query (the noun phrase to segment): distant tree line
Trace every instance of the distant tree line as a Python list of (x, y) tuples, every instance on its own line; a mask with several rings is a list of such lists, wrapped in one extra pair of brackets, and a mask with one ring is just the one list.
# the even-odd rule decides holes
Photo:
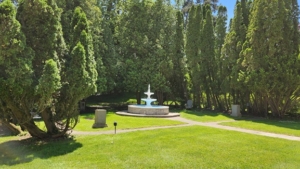
[[(12, 119), (29, 132), (33, 137), (43, 138), (64, 136), (78, 123), (78, 101), (97, 93), (106, 93), (135, 92), (138, 104), (149, 83), (160, 105), (167, 100), (178, 101), (182, 107), (187, 100), (192, 99), (196, 108), (216, 109), (227, 112), (232, 104), (239, 104), (243, 112), (266, 116), (271, 114), (280, 117), (292, 112), (297, 112), (299, 106), (299, 85), (300, 81), (299, 70), (299, 54), (298, 7), (297, 0), (256, 0), (238, 0), (235, 7), (234, 16), (230, 21), (229, 28), (227, 28), (227, 9), (223, 6), (217, 6), (217, 1), (201, 0), (188, 4), (178, 0), (174, 6), (169, 0), (131, 0), (127, 1), (109, 0), (20, 0), (16, 1), (4, 0), (0, 2), (0, 116), (2, 122), (13, 128)], [(46, 131), (39, 129), (32, 118), (33, 111), (39, 113), (46, 126)]]

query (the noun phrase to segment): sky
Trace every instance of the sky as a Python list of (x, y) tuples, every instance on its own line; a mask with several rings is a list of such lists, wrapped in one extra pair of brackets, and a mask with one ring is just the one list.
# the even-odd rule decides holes
[[(234, 13), (234, 9), (236, 1), (237, 0), (219, 0), (219, 5), (227, 6), (225, 7), (227, 8), (228, 20), (226, 21), (230, 22), (228, 21), (233, 17)], [(298, 4), (300, 4), (300, 0), (296, 0), (298, 1)]]

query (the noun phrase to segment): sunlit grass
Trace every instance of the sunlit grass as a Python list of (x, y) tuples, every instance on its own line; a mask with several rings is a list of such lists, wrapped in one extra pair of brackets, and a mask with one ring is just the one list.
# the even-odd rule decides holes
[(126, 168), (176, 168), (180, 169), (185, 168), (191, 169), (196, 168), (262, 168), (267, 169), (280, 168), (297, 169), (300, 165), (300, 146), (299, 142), (253, 135), (239, 132), (196, 126), (185, 127), (147, 131), (142, 131), (112, 135), (78, 136), (75, 141), (60, 141), (40, 144), (36, 143), (26, 144), (14, 141), (10, 142), (0, 142), (0, 150), (8, 149), (7, 153), (0, 155), (0, 168), (41, 168), (45, 169), (50, 168), (99, 168), (103, 169)]
[(185, 124), (183, 123), (178, 121), (170, 120), (163, 118), (134, 117), (116, 115), (114, 112), (108, 112), (106, 117), (106, 123), (109, 127), (93, 129), (92, 126), (94, 123), (94, 113), (80, 115), (80, 120), (74, 130), (83, 131), (102, 131), (113, 130), (114, 128), (113, 122), (117, 122), (117, 129), (124, 129), (141, 128), (159, 126), (169, 126), (174, 125)]
[[(90, 113), (82, 114), (80, 115), (80, 119), (76, 126), (73, 130), (80, 131), (103, 131), (114, 130), (114, 126), (113, 123), (117, 121), (117, 129), (120, 130), (125, 129), (142, 128), (151, 127), (164, 126), (168, 126), (184, 124), (184, 123), (178, 121), (170, 120), (166, 119), (168, 118), (158, 118), (138, 117), (122, 116), (118, 115), (113, 112), (108, 112), (106, 116), (106, 121), (107, 127), (101, 128), (92, 128), (93, 125), (95, 121), (94, 119), (95, 115), (94, 113)], [(36, 122), (37, 126), (42, 130), (46, 130), (45, 125), (43, 121), (39, 121), (41, 122)]]
[(274, 133), (290, 135), (296, 136), (300, 136), (300, 122), (287, 121), (271, 120), (238, 120), (240, 121), (232, 122), (228, 122), (220, 123), (223, 125), (237, 127), (242, 128), (255, 130), (262, 131), (270, 132)]

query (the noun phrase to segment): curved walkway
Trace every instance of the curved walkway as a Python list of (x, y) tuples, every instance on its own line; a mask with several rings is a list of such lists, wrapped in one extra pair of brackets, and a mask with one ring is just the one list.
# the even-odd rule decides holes
[[(147, 128), (127, 129), (121, 130), (117, 130), (117, 133), (123, 133), (137, 131), (142, 131), (159, 129), (174, 128), (188, 126), (192, 126), (196, 125), (210, 127), (227, 130), (236, 131), (251, 134), (265, 136), (269, 137), (278, 138), (289, 140), (300, 141), (300, 137), (281, 134), (259, 131), (247, 129), (237, 128), (239, 127), (233, 127), (221, 125), (218, 123), (226, 122), (230, 122), (235, 120), (222, 121), (214, 122), (199, 122), (191, 120), (186, 119), (181, 117), (173, 117), (167, 119), (179, 121), (186, 123), (184, 124), (171, 126), (151, 127)], [(114, 134), (115, 130), (111, 130), (109, 131), (101, 131), (91, 132), (77, 131), (73, 131), (72, 134), (75, 135), (91, 135), (110, 134)]]

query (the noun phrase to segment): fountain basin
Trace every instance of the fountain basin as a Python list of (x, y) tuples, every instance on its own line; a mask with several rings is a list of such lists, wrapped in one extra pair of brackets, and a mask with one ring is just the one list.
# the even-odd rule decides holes
[(167, 115), (169, 112), (169, 106), (159, 106), (153, 105), (149, 106), (145, 105), (128, 105), (128, 113), (138, 114), (151, 115)]
[[(146, 98), (142, 98), (141, 100), (146, 102), (146, 106), (153, 106), (150, 104), (158, 99), (156, 99)], [(142, 104), (141, 106), (143, 106)]]

